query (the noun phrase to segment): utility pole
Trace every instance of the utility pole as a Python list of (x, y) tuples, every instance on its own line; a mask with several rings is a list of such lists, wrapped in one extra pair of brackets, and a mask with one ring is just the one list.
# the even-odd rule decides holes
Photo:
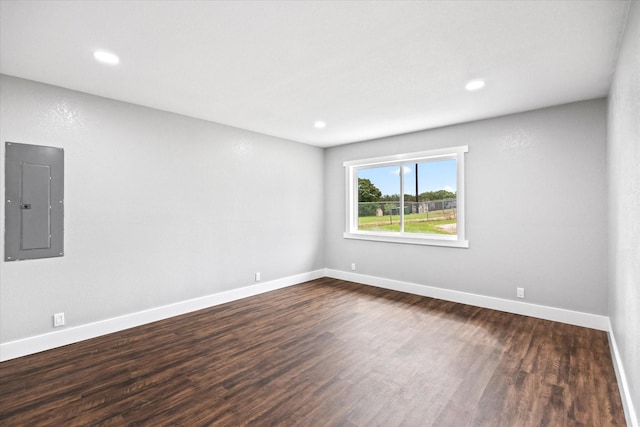
[(416, 212), (417, 214), (419, 210), (418, 205), (419, 200), (418, 181), (418, 165), (416, 162), (415, 167), (415, 184), (416, 204)]

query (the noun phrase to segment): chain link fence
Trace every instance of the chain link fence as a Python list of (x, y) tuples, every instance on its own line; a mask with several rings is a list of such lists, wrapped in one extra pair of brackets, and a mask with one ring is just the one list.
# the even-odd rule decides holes
[[(404, 215), (417, 215), (421, 214), (428, 219), (436, 220), (449, 219), (455, 219), (457, 212), (457, 198), (428, 201), (414, 202), (404, 202)], [(400, 215), (400, 201), (382, 201), (378, 202), (358, 202), (358, 217), (379, 217)]]

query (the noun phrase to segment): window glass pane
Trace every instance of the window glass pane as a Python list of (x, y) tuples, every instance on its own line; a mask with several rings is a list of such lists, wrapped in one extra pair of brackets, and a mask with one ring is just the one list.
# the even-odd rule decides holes
[(405, 208), (406, 212), (405, 217), (404, 231), (408, 233), (416, 233), (450, 235), (456, 235), (457, 211), (457, 167), (455, 159), (446, 159), (405, 165), (405, 170), (411, 170), (411, 173), (405, 173), (404, 191)]
[(365, 168), (358, 168), (358, 230), (368, 231), (400, 232), (400, 179), (399, 174), (400, 166), (395, 166), (388, 166)]

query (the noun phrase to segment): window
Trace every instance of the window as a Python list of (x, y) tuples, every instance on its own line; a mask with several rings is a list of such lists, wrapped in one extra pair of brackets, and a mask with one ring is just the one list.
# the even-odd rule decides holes
[(345, 238), (402, 243), (458, 247), (468, 247), (468, 242), (465, 238), (464, 215), (464, 155), (468, 150), (467, 145), (423, 152), (344, 162), (346, 177), (347, 211)]

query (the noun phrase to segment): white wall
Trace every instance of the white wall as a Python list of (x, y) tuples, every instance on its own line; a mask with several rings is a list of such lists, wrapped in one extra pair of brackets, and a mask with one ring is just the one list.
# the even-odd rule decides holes
[(636, 412), (640, 409), (640, 2), (632, 1), (630, 8), (624, 36), (609, 97), (608, 150), (608, 173), (609, 213), (610, 222), (609, 227), (609, 314), (621, 361), (625, 371), (629, 387), (629, 394)]
[[(1, 140), (64, 147), (66, 159), (65, 258), (0, 263), (0, 340), (7, 342), (52, 331), (51, 314), (65, 311), (68, 326), (77, 326), (253, 284), (253, 273), (260, 270), (265, 281), (320, 269), (348, 270), (352, 261), (358, 265), (358, 273), (489, 296), (515, 300), (515, 286), (526, 287), (527, 302), (595, 314), (607, 314), (606, 259), (605, 100), (595, 100), (433, 130), (333, 148), (324, 151), (320, 149), (199, 120), (2, 75), (0, 83)], [(343, 160), (465, 144), (471, 148), (467, 156), (467, 226), (470, 249), (461, 249), (343, 240), (345, 210)]]
[[(506, 299), (516, 299), (516, 287), (525, 287), (526, 302), (599, 315), (607, 314), (606, 165), (606, 100), (593, 100), (443, 128), (331, 148), (325, 151), (325, 266), (330, 269), (348, 271), (353, 261), (361, 274)], [(467, 232), (470, 249), (419, 246), (343, 239), (342, 234), (345, 228), (345, 189), (342, 161), (469, 144), (466, 160)]]
[[(323, 268), (322, 174), (323, 152), (318, 148), (182, 116), (6, 76), (0, 76), (0, 106), (2, 151), (5, 141), (61, 147), (65, 148), (65, 257), (17, 262), (0, 262), (0, 339), (3, 343), (52, 331), (52, 313), (65, 312), (68, 328), (210, 294), (254, 284), (254, 272), (261, 271), (263, 282)], [(4, 163), (0, 186), (4, 196)], [(0, 222), (4, 225), (4, 209), (0, 209)], [(0, 241), (4, 241), (4, 226), (1, 230)]]

